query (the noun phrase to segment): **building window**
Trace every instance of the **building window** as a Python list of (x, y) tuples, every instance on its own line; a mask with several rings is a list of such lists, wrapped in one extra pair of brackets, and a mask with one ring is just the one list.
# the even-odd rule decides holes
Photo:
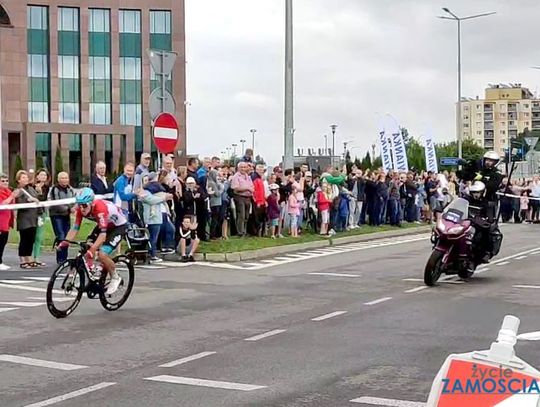
[(111, 124), (111, 60), (110, 11), (107, 9), (90, 9), (89, 28), (89, 72), (90, 92), (89, 119), (90, 123), (104, 125)]
[(479, 104), (477, 104), (476, 107), (477, 110), (481, 110), (481, 105)]
[(89, 24), (89, 32), (99, 32), (106, 33), (110, 32), (110, 13), (108, 9), (90, 9)]
[(58, 22), (58, 31), (68, 31), (79, 32), (79, 11), (77, 8), (59, 7)]
[(476, 134), (478, 135), (482, 135), (482, 131), (477, 131)]
[(529, 126), (529, 122), (527, 120), (524, 124), (525, 126)]
[(90, 118), (90, 122), (94, 124), (100, 124), (105, 125), (111, 123), (111, 114), (110, 103), (89, 103)]
[(31, 122), (49, 122), (49, 113), (48, 111), (49, 107), (47, 102), (28, 102), (28, 120)]
[(79, 57), (70, 55), (68, 56), (58, 56), (58, 70), (59, 78), (63, 78), (78, 79), (79, 77)]
[(502, 144), (503, 144), (507, 141), (505, 139), (501, 139), (500, 142)]
[(142, 104), (120, 104), (120, 118), (122, 125), (129, 125), (142, 126), (142, 113), (141, 115), (142, 108)]
[(529, 117), (529, 113), (527, 112), (525, 112), (523, 113), (524, 117)]
[(510, 121), (509, 120), (508, 125), (513, 126), (515, 124), (514, 121)]
[(136, 10), (120, 10), (119, 16), (120, 18), (120, 33), (141, 33), (141, 16), (140, 11)]
[(480, 122), (476, 122), (476, 127), (481, 127), (482, 125), (482, 123)]
[(480, 113), (478, 113), (476, 114), (477, 118), (481, 118), (482, 116), (482, 114)]
[(49, 91), (50, 87), (49, 76), (49, 39), (48, 16), (48, 8), (40, 6), (27, 6), (27, 68), (28, 102), (28, 121), (33, 122), (49, 122)]
[(121, 79), (132, 80), (141, 80), (141, 58), (134, 58), (128, 57), (130, 58), (121, 58), (120, 65), (120, 75)]
[(525, 104), (522, 106), (526, 109), (528, 109), (529, 108), (529, 104)]
[(464, 123), (463, 126), (464, 128), (468, 128), (469, 126), (469, 124), (468, 123)]
[(501, 122), (500, 125), (504, 127), (505, 126), (506, 126), (505, 122)]
[(506, 133), (506, 131), (504, 130), (500, 130), (500, 134), (503, 135), (507, 134)]

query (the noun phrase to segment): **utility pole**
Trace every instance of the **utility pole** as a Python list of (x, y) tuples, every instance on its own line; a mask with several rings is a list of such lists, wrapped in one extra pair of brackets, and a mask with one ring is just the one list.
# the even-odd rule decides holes
[(252, 137), (252, 143), (251, 148), (253, 151), (254, 153), (254, 146), (255, 134), (257, 131), (257, 129), (250, 129), (250, 130)]
[(293, 88), (293, 17), (292, 0), (285, 0), (285, 18), (286, 22), (285, 27), (285, 93), (284, 132), (284, 169), (293, 168), (294, 162), (293, 158), (294, 152), (294, 112), (293, 99), (294, 95)]
[(245, 139), (241, 139), (240, 141), (241, 145), (241, 151), (245, 151), (244, 149), (244, 145), (246, 141)]

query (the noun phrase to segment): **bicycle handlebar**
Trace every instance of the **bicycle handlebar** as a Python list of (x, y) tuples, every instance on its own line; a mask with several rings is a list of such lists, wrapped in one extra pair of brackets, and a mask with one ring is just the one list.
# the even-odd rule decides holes
[(56, 242), (56, 246), (58, 249), (59, 244), (63, 242), (65, 242), (69, 244), (70, 245), (74, 245), (79, 246), (82, 250), (87, 251), (90, 246), (86, 241), (82, 242), (76, 241), (72, 241), (63, 239)]

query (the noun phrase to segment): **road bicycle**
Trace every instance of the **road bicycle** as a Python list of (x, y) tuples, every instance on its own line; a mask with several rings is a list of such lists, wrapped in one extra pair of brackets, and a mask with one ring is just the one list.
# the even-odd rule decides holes
[(112, 259), (116, 266), (116, 270), (122, 279), (117, 291), (111, 295), (105, 294), (110, 280), (110, 275), (95, 267), (90, 268), (85, 258), (90, 246), (87, 242), (66, 241), (71, 245), (79, 246), (78, 254), (74, 257), (68, 259), (57, 267), (51, 276), (47, 288), (46, 299), (49, 312), (56, 318), (64, 318), (70, 315), (78, 306), (85, 292), (90, 300), (98, 296), (102, 307), (109, 311), (115, 311), (122, 307), (130, 296), (134, 282), (134, 259), (131, 252), (117, 256)]

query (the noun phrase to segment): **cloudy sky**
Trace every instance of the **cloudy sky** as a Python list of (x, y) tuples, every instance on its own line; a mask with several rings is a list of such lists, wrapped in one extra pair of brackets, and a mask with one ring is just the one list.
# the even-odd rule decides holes
[[(329, 124), (337, 124), (336, 151), (343, 151), (343, 141), (351, 141), (353, 155), (363, 156), (377, 138), (378, 114), (390, 113), (415, 136), (420, 136), (428, 126), (432, 128), (436, 142), (452, 139), (455, 133), (454, 103), (457, 97), (456, 58), (457, 38), (456, 23), (435, 18), (444, 6), (461, 16), (496, 10), (496, 15), (465, 22), (462, 29), (463, 96), (482, 96), (487, 83), (521, 83), (536, 92), (540, 83), (540, 71), (529, 68), (540, 63), (537, 28), (540, 5), (537, 0), (502, 1), (430, 0), (294, 0), (294, 43), (295, 149), (324, 147), (324, 134), (331, 134)], [(257, 128), (255, 148), (271, 164), (279, 162), (283, 153), (284, 39), (284, 0), (186, 0), (187, 85), (188, 113), (188, 152), (204, 155), (218, 154), (243, 138), (251, 142), (250, 128)]]

